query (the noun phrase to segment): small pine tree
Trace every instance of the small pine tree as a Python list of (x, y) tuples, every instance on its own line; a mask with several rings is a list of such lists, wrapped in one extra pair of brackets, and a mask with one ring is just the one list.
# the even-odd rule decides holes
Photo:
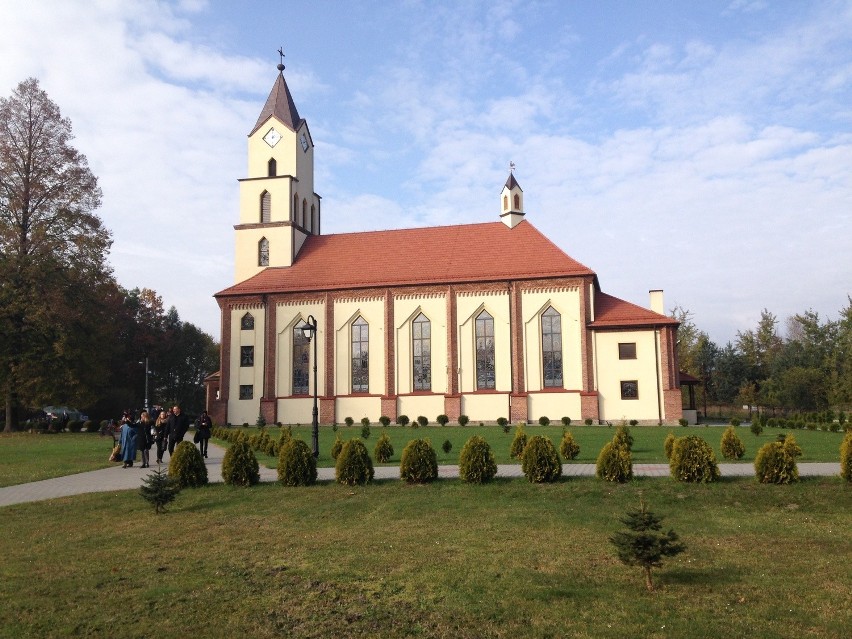
[(560, 446), (560, 453), (565, 460), (574, 460), (579, 454), (580, 450), (580, 446), (575, 440), (572, 434), (568, 431), (566, 431), (563, 436)]
[(525, 446), (521, 455), (522, 470), (529, 482), (536, 483), (551, 483), (556, 481), (562, 476), (562, 466), (555, 447), (549, 438), (539, 435), (534, 435)]
[(625, 447), (628, 451), (632, 451), (632, 446), (634, 439), (630, 432), (629, 427), (622, 425), (618, 427), (613, 439), (614, 445)]
[(293, 487), (300, 486), (309, 486), (315, 484), (317, 477), (316, 459), (308, 445), (302, 439), (291, 439), (279, 450), (278, 471), (278, 481), (284, 485)]
[(357, 438), (353, 438), (345, 443), (336, 461), (335, 470), (336, 479), (338, 483), (352, 486), (366, 484), (372, 481), (374, 477), (374, 468), (365, 445)]
[(240, 440), (229, 447), (224, 456), (222, 464), (222, 476), (225, 484), (241, 486), (251, 486), (256, 484), (260, 481), (258, 460), (250, 447), (245, 441)]
[(728, 426), (723, 433), (720, 444), (720, 449), (723, 456), (727, 459), (738, 459), (742, 458), (745, 452), (745, 448), (739, 436), (737, 435), (733, 426)]
[(482, 436), (473, 435), (464, 445), (461, 451), (459, 461), (459, 475), (463, 482), (478, 484), (483, 484), (491, 481), (497, 473), (497, 466), (492, 452), (488, 443)]
[(166, 506), (173, 501), (181, 489), (177, 481), (169, 476), (159, 467), (155, 471), (143, 480), (143, 484), (140, 488), (140, 493), (143, 498), (155, 507), (155, 513), (159, 514), (166, 511)]
[(516, 431), (510, 446), (510, 455), (514, 458), (520, 458), (527, 443), (527, 437), (522, 424), (517, 424)]
[(410, 483), (428, 483), (438, 478), (437, 457), (429, 439), (416, 439), (410, 441), (404, 448), (401, 456), (400, 471), (400, 477)]
[(382, 433), (377, 441), (374, 451), (374, 456), (377, 462), (382, 463), (386, 463), (390, 460), (394, 453), (394, 449), (389, 437), (386, 433)]
[(208, 474), (206, 466), (198, 448), (188, 441), (182, 441), (177, 446), (169, 462), (168, 472), (169, 476), (175, 479), (181, 487), (199, 487), (208, 484)]
[(614, 534), (609, 540), (615, 547), (620, 561), (628, 566), (639, 566), (644, 570), (646, 587), (650, 592), (654, 590), (651, 574), (652, 568), (661, 566), (663, 557), (673, 557), (685, 551), (687, 547), (680, 542), (677, 534), (672, 530), (662, 534), (662, 518), (647, 509), (646, 503), (642, 499), (639, 510), (629, 510), (620, 521), (629, 529)]

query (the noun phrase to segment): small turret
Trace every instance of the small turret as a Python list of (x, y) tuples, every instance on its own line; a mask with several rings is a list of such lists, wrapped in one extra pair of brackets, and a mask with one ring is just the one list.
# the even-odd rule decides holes
[(501, 192), (501, 209), (500, 218), (509, 228), (513, 228), (524, 219), (523, 200), (523, 191), (514, 176), (514, 171), (515, 167), (514, 163), (510, 163), (510, 174)]

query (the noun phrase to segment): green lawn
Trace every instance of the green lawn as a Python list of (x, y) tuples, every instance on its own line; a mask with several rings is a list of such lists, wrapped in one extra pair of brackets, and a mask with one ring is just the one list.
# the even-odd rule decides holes
[[(391, 438), (395, 453), (389, 465), (399, 465), (402, 451), (407, 442), (416, 438), (429, 438), (436, 451), (439, 464), (457, 464), (460, 451), (467, 439), (474, 434), (483, 435), (489, 442), (498, 464), (519, 463), (509, 456), (509, 449), (515, 430), (513, 426), (508, 434), (495, 426), (440, 427), (436, 425), (414, 429), (408, 427), (372, 425), (370, 437), (365, 442), (372, 456), (377, 438), (384, 432)], [(753, 463), (756, 452), (764, 443), (774, 440), (779, 433), (793, 433), (803, 450), (803, 456), (797, 461), (838, 461), (840, 445), (844, 434), (820, 431), (767, 429), (759, 437), (752, 434), (748, 428), (742, 427), (736, 429), (746, 448), (744, 463)], [(713, 447), (719, 462), (725, 462), (720, 450), (720, 442), (724, 427), (672, 427), (638, 426), (629, 429), (635, 440), (632, 451), (634, 463), (666, 463), (663, 442), (670, 431), (677, 436), (696, 435), (704, 437)], [(603, 445), (610, 440), (617, 427), (573, 425), (569, 428), (581, 448), (577, 463), (594, 463)], [(330, 426), (321, 426), (319, 467), (333, 466), (330, 450), (336, 434)], [(538, 434), (548, 435), (558, 448), (562, 435), (562, 426), (547, 426), (530, 425), (524, 428), (529, 437)], [(339, 426), (337, 433), (343, 441), (360, 436), (361, 428), (360, 424), (351, 427)], [(311, 443), (310, 426), (293, 426), (293, 434)], [(269, 468), (277, 467), (277, 460), (259, 453), (258, 460)], [(446, 439), (452, 443), (451, 453), (447, 454), (440, 447)], [(269, 428), (270, 436), (277, 438), (279, 434), (278, 428)], [(257, 433), (255, 428), (247, 428), (248, 433)]]
[[(220, 485), (182, 492), (167, 514), (159, 516), (133, 491), (88, 495), (4, 508), (0, 553), (0, 637), (307, 637), (538, 637), (844, 638), (852, 636), (852, 527), (852, 488), (837, 478), (818, 478), (790, 486), (764, 486), (746, 478), (699, 486), (644, 479), (621, 486), (590, 479), (571, 479), (551, 485), (533, 485), (521, 480), (502, 480), (486, 486), (470, 486), (451, 479), (420, 487), (389, 480), (359, 489), (327, 483), (297, 490), (269, 483), (246, 490)], [(654, 572), (658, 591), (647, 593), (640, 570), (619, 564), (606, 538), (621, 527), (617, 518), (641, 497), (678, 532), (689, 549)]]
[(0, 486), (8, 486), (102, 468), (112, 465), (108, 460), (112, 447), (112, 439), (95, 433), (63, 433), (55, 434), (18, 432), (20, 433), (0, 433)]

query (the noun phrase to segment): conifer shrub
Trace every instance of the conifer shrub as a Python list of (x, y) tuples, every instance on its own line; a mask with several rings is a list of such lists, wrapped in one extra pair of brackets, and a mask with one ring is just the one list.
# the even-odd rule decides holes
[(680, 418), (679, 417), (678, 422), (681, 427), (687, 427), (688, 425), (688, 420), (684, 418)]
[(504, 433), (508, 433), (511, 427), (507, 418), (503, 417), (499, 417), (497, 420), (497, 423)]
[(442, 427), (446, 425), (449, 421), (449, 417), (445, 414), (441, 414), (437, 416), (436, 420)]
[(675, 435), (670, 431), (664, 441), (664, 449), (665, 455), (667, 460), (671, 460), (672, 452), (675, 440)]
[(491, 481), (497, 473), (497, 466), (489, 444), (482, 436), (474, 435), (468, 439), (461, 450), (459, 462), (459, 476), (462, 481), (475, 484), (483, 484)]
[(387, 416), (383, 415), (379, 417), (379, 421), (383, 427), (385, 427), (389, 426), (391, 419)]
[(397, 418), (396, 423), (401, 426), (406, 426), (410, 421), (409, 417), (406, 415), (399, 415)]
[(370, 419), (367, 417), (363, 417), (361, 420), (361, 422), (362, 426), (366, 426), (369, 427), (371, 423)]
[(760, 421), (756, 420), (751, 423), (750, 430), (755, 436), (760, 436), (763, 431), (763, 427)]
[(590, 426), (593, 424), (593, 419), (591, 418), (586, 418), (584, 421), (585, 425)]
[(155, 513), (159, 514), (166, 511), (166, 506), (173, 501), (181, 489), (176, 480), (170, 477), (159, 466), (155, 471), (143, 479), (143, 484), (140, 488), (140, 495), (155, 508)]
[(848, 482), (852, 482), (852, 431), (848, 431), (845, 435), (840, 447), (840, 463), (841, 469), (840, 476)]
[(438, 475), (437, 459), (435, 451), (429, 439), (413, 439), (404, 448), (401, 456), (400, 477), (410, 483), (428, 483), (436, 479)]
[(366, 440), (370, 437), (371, 430), (370, 427), (369, 423), (365, 424), (363, 424), (361, 430), (361, 437)]
[(756, 455), (754, 465), (756, 478), (760, 483), (789, 484), (798, 480), (798, 473), (796, 458), (802, 454), (801, 448), (791, 434), (782, 441), (769, 442), (761, 447)]
[(374, 468), (366, 447), (359, 438), (354, 438), (344, 443), (335, 465), (336, 482), (347, 485), (364, 485), (372, 481), (374, 477)]
[(639, 422), (635, 419), (631, 419), (629, 422), (629, 424), (632, 428), (633, 427), (637, 426)]
[(446, 453), (444, 454), (449, 454), (452, 449), (452, 442), (448, 439), (446, 439), (442, 445), (442, 450)]
[(574, 460), (579, 455), (580, 447), (570, 432), (566, 431), (563, 435), (560, 445), (560, 453), (565, 460)]
[(550, 419), (546, 416), (541, 416), (538, 421), (539, 425), (544, 426), (548, 426), (550, 423)]
[(337, 460), (343, 446), (343, 442), (337, 434), (335, 440), (332, 445), (330, 452), (332, 459)]
[(377, 462), (382, 463), (386, 463), (390, 460), (394, 453), (394, 450), (390, 438), (386, 433), (382, 433), (378, 439), (374, 451), (374, 456)]
[(673, 478), (681, 482), (698, 483), (707, 483), (717, 480), (720, 475), (714, 451), (710, 445), (701, 437), (693, 435), (676, 438), (670, 460), (670, 473)]
[(628, 451), (632, 451), (632, 446), (634, 439), (630, 432), (629, 427), (622, 425), (617, 428), (613, 440), (617, 445), (626, 447)]
[(570, 426), (571, 422), (571, 418), (567, 416), (562, 416), (561, 421), (562, 425), (566, 427)]
[(176, 447), (170, 459), (168, 469), (168, 475), (176, 480), (181, 488), (202, 486), (208, 483), (208, 475), (206, 466), (199, 450), (189, 441), (181, 441)]
[(417, 422), (420, 426), (425, 427), (429, 424), (429, 419), (422, 415), (417, 417)]
[(530, 483), (551, 483), (556, 481), (562, 476), (562, 465), (555, 447), (550, 439), (541, 435), (535, 435), (526, 443), (521, 454), (522, 471)]
[(520, 458), (527, 443), (527, 437), (522, 424), (517, 424), (515, 434), (513, 440), (510, 445), (510, 457), (521, 459)]
[(469, 417), (466, 415), (460, 415), (458, 419), (458, 421), (459, 425), (463, 427), (467, 425), (469, 422)]
[(720, 447), (723, 457), (733, 460), (741, 459), (746, 451), (742, 441), (736, 433), (733, 426), (728, 426), (723, 433), (721, 438)]
[(354, 419), (351, 417), (346, 417), (344, 420), (344, 421), (348, 427), (351, 427), (354, 423)]
[(313, 485), (317, 478), (317, 470), (316, 459), (307, 443), (300, 439), (292, 438), (280, 448), (278, 462), (278, 481), (286, 486), (306, 486)]
[(624, 483), (631, 480), (633, 476), (632, 471), (632, 460), (631, 451), (622, 445), (618, 445), (614, 439), (606, 443), (601, 450), (596, 461), (596, 476), (602, 480), (618, 483)]
[(222, 463), (222, 475), (224, 484), (240, 486), (251, 486), (259, 483), (260, 479), (258, 461), (253, 451), (245, 441), (241, 440), (231, 445), (226, 451)]
[(730, 421), (730, 425), (736, 428), (737, 427), (740, 425), (741, 421), (737, 418), (732, 418)]
[(278, 441), (278, 447), (279, 453), (281, 447), (292, 438), (292, 430), (289, 426), (286, 428), (282, 428), (280, 433)]

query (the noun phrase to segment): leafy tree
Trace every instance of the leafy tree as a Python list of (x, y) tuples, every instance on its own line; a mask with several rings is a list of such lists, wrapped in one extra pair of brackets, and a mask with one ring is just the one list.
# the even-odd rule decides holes
[(110, 235), (94, 211), (101, 205), (101, 192), (84, 156), (71, 146), (72, 126), (32, 77), (20, 83), (9, 98), (0, 98), (0, 331), (5, 336), (0, 347), (0, 379), (5, 397), (7, 431), (18, 425), (18, 407), (52, 398), (54, 389), (62, 386), (49, 379), (61, 370), (73, 389), (72, 394), (86, 397), (90, 381), (83, 378), (74, 357), (89, 350), (86, 340), (99, 331), (89, 307), (80, 303), (78, 296), (111, 285), (111, 274), (104, 260), (111, 243)]
[(639, 566), (644, 570), (646, 587), (650, 591), (654, 590), (651, 574), (652, 568), (661, 566), (663, 557), (673, 557), (685, 551), (687, 547), (680, 542), (677, 534), (672, 530), (662, 534), (662, 518), (647, 509), (646, 503), (642, 499), (639, 509), (629, 510), (620, 521), (629, 529), (615, 533), (609, 540), (616, 548), (619, 559), (625, 564), (631, 566)]

